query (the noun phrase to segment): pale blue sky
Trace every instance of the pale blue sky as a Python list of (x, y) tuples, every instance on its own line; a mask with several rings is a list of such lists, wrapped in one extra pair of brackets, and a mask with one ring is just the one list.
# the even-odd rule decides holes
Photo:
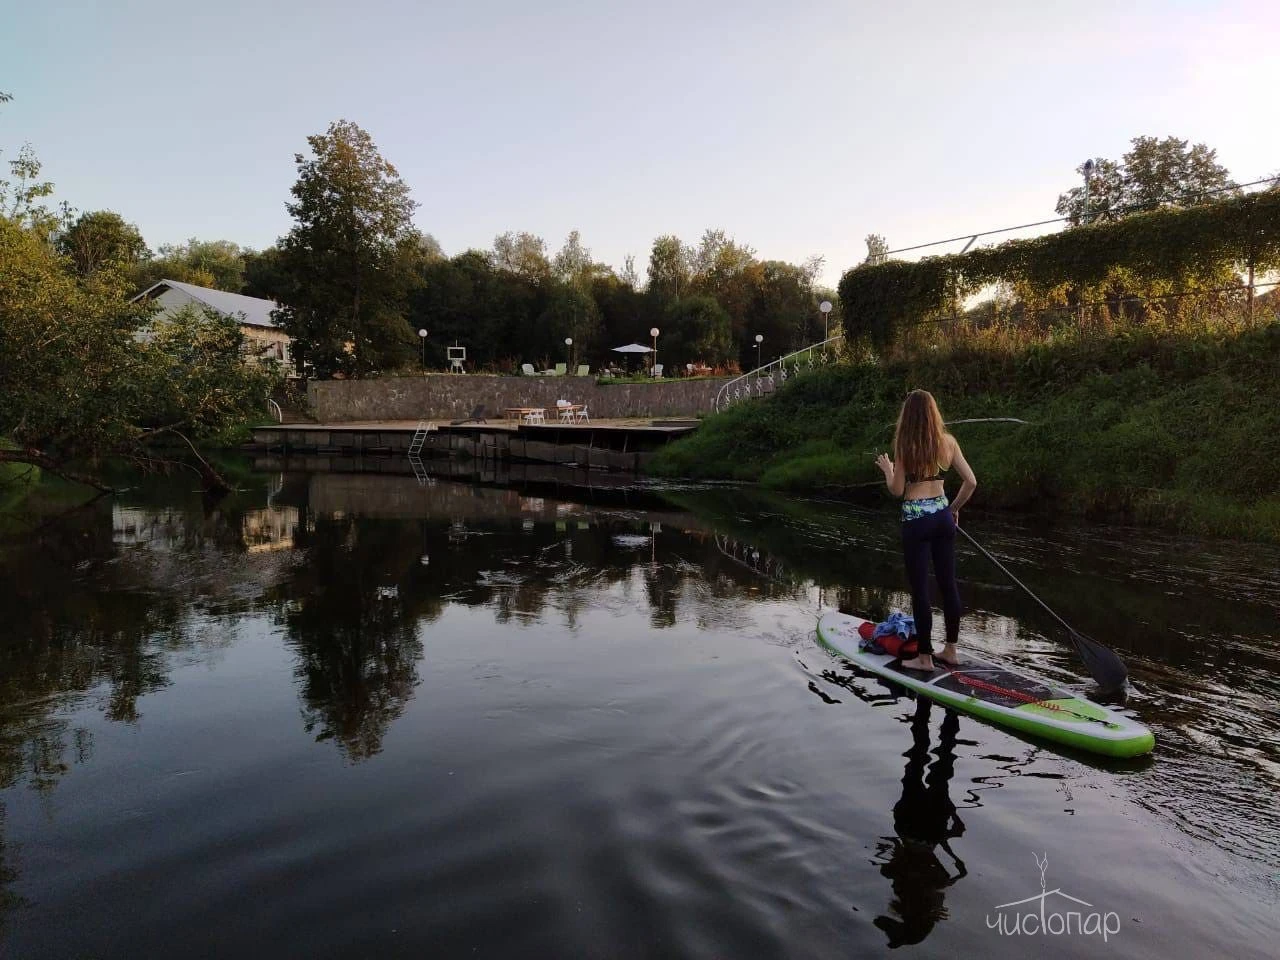
[(645, 3), (485, 0), (466, 2), (280, 0), (47, 2), (6, 11), (0, 41), (0, 87), (16, 97), (0, 111), (0, 147), (8, 158), (30, 140), (63, 199), (80, 209), (113, 209), (137, 223), (151, 246), (195, 236), (263, 247), (289, 229), (284, 206), (306, 136), (343, 117), (365, 126), (414, 191), (418, 227), (435, 235), (449, 253), (489, 245), (497, 232), (527, 229), (546, 238), (553, 251), (574, 227), (597, 258), (618, 266), (632, 252), (643, 271), (652, 238), (666, 232), (693, 242), (707, 227), (719, 227), (769, 258), (827, 257), (826, 282), (865, 256), (864, 235), (880, 232), (896, 247), (1051, 216), (1057, 193), (1074, 182), (1074, 167), (1089, 155), (1118, 158), (1133, 135), (1175, 135), (1210, 144), (1240, 181), (1280, 171), (1280, 126), (1275, 120), (1280, 81), (1280, 3), (1270, 0), (1127, 2), (899, 2), (660, 0)]

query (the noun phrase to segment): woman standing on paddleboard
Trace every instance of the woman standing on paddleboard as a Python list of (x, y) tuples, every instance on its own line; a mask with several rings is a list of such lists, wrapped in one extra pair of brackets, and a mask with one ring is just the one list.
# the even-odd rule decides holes
[[(955, 664), (961, 603), (955, 575), (955, 542), (960, 510), (977, 488), (977, 479), (964, 458), (957, 440), (947, 432), (933, 395), (923, 390), (913, 390), (907, 397), (900, 412), (894, 438), (894, 460), (882, 453), (876, 458), (890, 492), (903, 498), (901, 524), (904, 560), (912, 595), (912, 610), (918, 644), (917, 657), (902, 663), (902, 667), (931, 671), (935, 668), (931, 636), (932, 620), (928, 582), (930, 557), (942, 596), (945, 625), (945, 644), (937, 658)], [(953, 466), (964, 483), (952, 503), (945, 495), (942, 474)]]

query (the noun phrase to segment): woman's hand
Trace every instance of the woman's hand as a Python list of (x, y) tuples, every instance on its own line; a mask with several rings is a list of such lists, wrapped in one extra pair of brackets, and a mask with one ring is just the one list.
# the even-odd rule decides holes
[(952, 507), (950, 511), (953, 519), (953, 523), (956, 528), (960, 528), (960, 509)]
[(875, 462), (887, 479), (892, 477), (894, 468), (893, 463), (886, 453), (881, 453), (877, 458)]

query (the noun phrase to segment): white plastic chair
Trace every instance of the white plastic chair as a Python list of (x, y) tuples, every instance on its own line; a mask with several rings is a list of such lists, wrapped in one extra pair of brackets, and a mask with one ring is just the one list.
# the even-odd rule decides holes
[(545, 423), (545, 417), (543, 411), (539, 410), (533, 410), (523, 416), (525, 421), (530, 424), (540, 424)]
[(577, 410), (573, 412), (577, 423), (585, 422), (589, 423), (588, 408), (585, 404)]
[(536, 371), (531, 363), (522, 363), (521, 368), (522, 374), (528, 376), (536, 376)]
[(558, 400), (557, 405), (559, 421), (572, 423), (574, 419), (574, 412), (569, 401), (565, 400)]

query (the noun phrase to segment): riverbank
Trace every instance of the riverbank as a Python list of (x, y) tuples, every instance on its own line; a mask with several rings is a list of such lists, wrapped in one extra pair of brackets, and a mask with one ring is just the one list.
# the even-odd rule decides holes
[(801, 376), (765, 399), (743, 403), (706, 421), (697, 433), (662, 450), (649, 467), (651, 475), (747, 481), (790, 492), (874, 492), (879, 476), (873, 455), (890, 447), (898, 408), (907, 390), (918, 387), (933, 391), (949, 421), (1014, 417), (1027, 422), (958, 423), (952, 426), (981, 482), (975, 505), (1030, 511), (1048, 510), (1221, 536), (1280, 541), (1280, 498), (1274, 476), (1280, 461), (1280, 321), (1238, 335), (1125, 333), (1111, 339), (1040, 345), (1019, 352), (987, 351), (959, 352), (884, 365), (868, 362), (842, 364)]

